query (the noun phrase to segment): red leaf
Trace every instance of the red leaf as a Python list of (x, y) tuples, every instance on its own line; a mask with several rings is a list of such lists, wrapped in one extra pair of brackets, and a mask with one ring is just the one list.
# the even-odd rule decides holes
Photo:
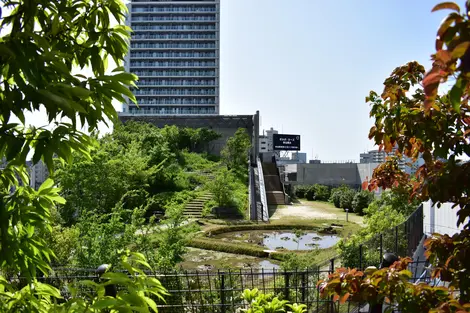
[(439, 83), (442, 77), (442, 75), (438, 72), (429, 72), (424, 78), (422, 82), (424, 87), (434, 84)]
[(440, 61), (445, 64), (447, 64), (452, 59), (452, 55), (448, 50), (444, 50), (440, 49), (442, 50), (438, 50), (436, 54), (435, 53), (434, 58), (436, 61)]
[(457, 13), (454, 12), (450, 14), (441, 22), (437, 33), (436, 46), (436, 51), (438, 51), (442, 49), (444, 41), (443, 38), (451, 25), (455, 22), (459, 22), (462, 21), (462, 16), (461, 16)]
[(369, 184), (366, 177), (366, 182), (365, 180), (362, 184), (362, 188), (363, 190), (367, 190), (369, 186)]
[(337, 295), (336, 293), (333, 298), (333, 302), (334, 302), (338, 301), (339, 297), (338, 293)]
[(350, 294), (348, 293), (347, 293), (343, 295), (340, 300), (340, 304), (344, 304), (347, 300), (348, 299)]
[(460, 8), (456, 3), (452, 2), (442, 2), (444, 3), (440, 3), (433, 7), (432, 12), (438, 11), (439, 10), (448, 9), (453, 10), (457, 12), (460, 12)]

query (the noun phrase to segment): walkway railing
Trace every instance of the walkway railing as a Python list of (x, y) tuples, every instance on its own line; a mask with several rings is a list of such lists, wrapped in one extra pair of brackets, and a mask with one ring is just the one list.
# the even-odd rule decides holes
[(258, 219), (268, 223), (269, 220), (269, 215), (267, 199), (266, 194), (266, 189), (264, 179), (263, 170), (261, 161), (259, 157), (257, 157), (257, 164), (259, 180), (259, 191), (261, 199), (262, 208), (261, 216), (258, 216)]

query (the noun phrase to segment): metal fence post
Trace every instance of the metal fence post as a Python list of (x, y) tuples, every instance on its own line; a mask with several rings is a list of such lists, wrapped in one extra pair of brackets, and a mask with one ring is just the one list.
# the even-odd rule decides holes
[[(305, 303), (306, 299), (306, 287), (307, 285), (306, 272), (302, 272), (301, 277), (301, 289), (302, 303)], [(308, 269), (307, 267), (307, 271), (308, 273)]]
[(381, 263), (381, 259), (383, 255), (383, 235), (384, 234), (380, 233), (380, 251), (379, 260)]
[(290, 280), (289, 273), (286, 271), (284, 271), (285, 291), (284, 289), (285, 296), (285, 300), (289, 300), (289, 296)]
[(226, 312), (225, 301), (225, 276), (223, 272), (221, 273), (219, 269), (220, 286), (220, 290), (221, 306), (221, 312), (224, 313)]
[(395, 252), (398, 256), (399, 253), (398, 252), (398, 226), (396, 226), (395, 229)]
[[(328, 312), (333, 313), (334, 311), (334, 305), (333, 296), (331, 296), (330, 301), (330, 306), (328, 308)], [(335, 259), (333, 258), (331, 259), (330, 260), (330, 273), (333, 273), (334, 271), (334, 267)]]
[(361, 245), (363, 244), (359, 245), (359, 270), (362, 270), (362, 263), (363, 245)]

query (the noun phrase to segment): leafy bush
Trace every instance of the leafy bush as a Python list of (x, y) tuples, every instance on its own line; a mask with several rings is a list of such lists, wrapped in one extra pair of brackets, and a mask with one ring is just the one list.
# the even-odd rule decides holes
[(363, 190), (361, 191), (356, 193), (353, 200), (352, 205), (355, 214), (362, 215), (364, 214), (364, 209), (366, 209), (374, 199), (374, 194), (371, 192), (367, 190)]
[(245, 289), (241, 297), (248, 303), (248, 309), (244, 309), (243, 312), (248, 313), (271, 313), (280, 312), (303, 313), (307, 312), (307, 306), (304, 304), (289, 304), (289, 301), (285, 300), (281, 300), (273, 294), (268, 294), (260, 293), (258, 289)]
[[(362, 260), (362, 264), (371, 264), (380, 262), (378, 246), (380, 241), (375, 236), (381, 233), (383, 234), (383, 242), (384, 252), (388, 248), (393, 250), (395, 247), (395, 230), (391, 228), (404, 222), (409, 215), (417, 208), (418, 204), (414, 203), (409, 204), (407, 199), (402, 194), (391, 191), (387, 191), (382, 193), (381, 197), (372, 201), (368, 207), (364, 211), (366, 214), (364, 221), (366, 225), (359, 233), (349, 238), (340, 240), (338, 246), (345, 266), (350, 267), (355, 267), (359, 266), (359, 245), (364, 244)], [(406, 245), (406, 237), (404, 228), (400, 226), (398, 238), (399, 249)], [(403, 205), (399, 205), (400, 201)]]
[[(0, 312), (56, 312), (60, 313), (73, 312), (88, 312), (92, 313), (105, 312), (131, 312), (135, 311), (144, 312), (158, 311), (156, 301), (163, 301), (165, 296), (169, 295), (167, 291), (155, 277), (148, 276), (144, 271), (152, 270), (142, 254), (125, 251), (120, 254), (120, 262), (116, 263), (119, 269), (125, 268), (130, 275), (119, 272), (114, 272), (109, 269), (101, 276), (101, 282), (85, 280), (67, 287), (71, 292), (72, 297), (65, 301), (57, 288), (35, 280), (15, 293), (16, 285), (0, 275), (0, 282), (2, 286), (0, 294)], [(87, 292), (79, 292), (81, 286), (87, 286)], [(105, 290), (114, 293), (114, 297), (106, 294)], [(110, 284), (119, 288), (109, 288)]]
[(341, 208), (341, 204), (340, 200), (341, 200), (342, 191), (338, 189), (333, 189), (331, 193), (331, 195), (329, 201), (333, 203), (336, 208)]
[(315, 200), (318, 201), (328, 201), (328, 200), (330, 197), (330, 189), (328, 186), (317, 184), (316, 183), (313, 187), (315, 195)]
[(341, 194), (340, 199), (340, 207), (344, 209), (352, 209), (352, 204), (356, 193), (354, 190), (347, 188), (349, 189), (345, 189)]
[(352, 208), (352, 203), (354, 196), (354, 190), (347, 186), (341, 186), (336, 188), (335, 188), (331, 191), (331, 195), (329, 201), (333, 203), (334, 204), (336, 208)]
[(316, 200), (315, 199), (315, 190), (314, 186), (309, 186), (305, 194), (305, 198), (310, 201)]
[(217, 173), (215, 179), (209, 182), (207, 186), (209, 190), (213, 195), (216, 202), (219, 207), (227, 207), (232, 206), (233, 202), (234, 190), (234, 186), (235, 182), (232, 174), (228, 169), (223, 169)]
[(294, 193), (296, 198), (305, 198), (307, 190), (309, 189), (309, 186), (305, 185), (298, 185), (294, 187)]

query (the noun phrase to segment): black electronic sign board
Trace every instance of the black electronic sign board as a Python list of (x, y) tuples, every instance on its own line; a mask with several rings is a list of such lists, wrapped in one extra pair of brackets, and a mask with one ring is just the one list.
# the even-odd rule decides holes
[(273, 149), (277, 151), (281, 150), (288, 151), (300, 151), (300, 135), (282, 134), (273, 134)]

